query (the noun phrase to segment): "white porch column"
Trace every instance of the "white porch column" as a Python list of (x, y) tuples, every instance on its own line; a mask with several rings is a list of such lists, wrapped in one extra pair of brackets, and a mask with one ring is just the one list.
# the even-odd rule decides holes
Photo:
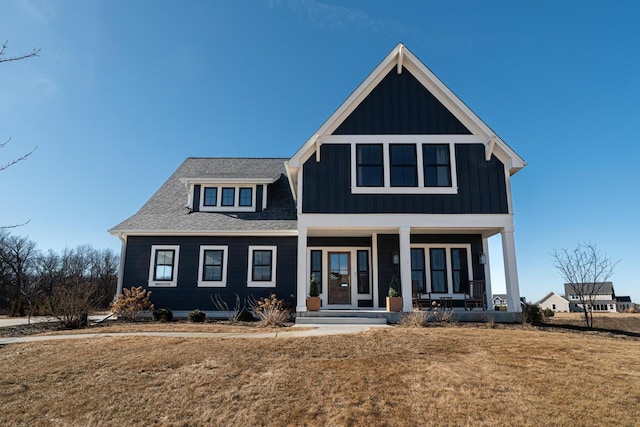
[(378, 275), (378, 250), (377, 233), (372, 233), (371, 241), (371, 245), (372, 269), (371, 267), (372, 273), (371, 275), (372, 279), (372, 288), (373, 308), (380, 308), (379, 299), (379, 291), (378, 284), (379, 286)]
[(121, 293), (122, 295), (123, 289), (123, 285), (125, 264), (127, 241), (127, 236), (122, 233), (118, 236), (121, 241), (121, 249), (119, 270), (116, 293), (114, 296), (115, 301)]
[(308, 280), (307, 273), (307, 228), (299, 226), (298, 229), (298, 234), (297, 267), (297, 288), (296, 286), (297, 301), (296, 312), (306, 312), (307, 310), (306, 304), (307, 290), (307, 284)]
[(493, 304), (491, 280), (490, 267), (490, 256), (488, 246), (488, 240), (486, 237), (482, 237), (482, 242), (483, 252), (485, 256), (485, 263), (484, 267), (485, 279), (485, 288), (487, 301), (486, 302), (487, 306), (487, 310), (492, 311), (494, 310)]
[(410, 245), (410, 227), (401, 227), (399, 235), (400, 257), (400, 271), (401, 291), (403, 303), (403, 312), (411, 312), (413, 308), (412, 303), (411, 268)]
[(501, 232), (503, 255), (505, 274), (506, 287), (508, 303), (508, 312), (519, 312), (521, 311), (519, 287), (516, 260), (514, 234), (512, 230), (507, 231), (503, 229)]

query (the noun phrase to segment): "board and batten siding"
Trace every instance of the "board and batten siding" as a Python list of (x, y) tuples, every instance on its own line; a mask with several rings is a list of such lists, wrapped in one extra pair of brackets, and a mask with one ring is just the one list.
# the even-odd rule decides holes
[(438, 214), (499, 214), (508, 213), (504, 165), (493, 155), (488, 163), (485, 159), (485, 149), (483, 144), (455, 144), (458, 194), (351, 194), (351, 150), (349, 144), (323, 144), (321, 148), (321, 161), (317, 162), (313, 155), (303, 164), (303, 213), (415, 213)]
[[(169, 308), (173, 310), (216, 310), (210, 297), (217, 294), (232, 308), (235, 304), (235, 293), (242, 299), (252, 296), (256, 299), (274, 293), (281, 299), (291, 303), (295, 301), (290, 299), (296, 292), (297, 237), (226, 237), (204, 236), (128, 236), (127, 243), (123, 287), (127, 288), (141, 286), (152, 291), (150, 299), (157, 308)], [(200, 245), (216, 245), (228, 247), (227, 284), (225, 288), (197, 287)], [(152, 245), (180, 245), (177, 287), (148, 287), (151, 249)], [(276, 288), (247, 287), (248, 247), (257, 245), (264, 246), (277, 246)]]

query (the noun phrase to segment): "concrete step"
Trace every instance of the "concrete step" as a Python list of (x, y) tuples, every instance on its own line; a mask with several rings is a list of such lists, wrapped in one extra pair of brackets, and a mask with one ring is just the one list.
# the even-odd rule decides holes
[(297, 316), (295, 324), (344, 324), (342, 325), (356, 324), (362, 325), (363, 324), (387, 324), (387, 320), (386, 317), (379, 318), (367, 317), (330, 317), (326, 316), (308, 317), (301, 317)]

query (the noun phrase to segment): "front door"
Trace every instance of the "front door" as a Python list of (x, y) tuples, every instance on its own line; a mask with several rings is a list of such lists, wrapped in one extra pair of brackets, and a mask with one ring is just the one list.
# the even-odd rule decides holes
[(350, 252), (329, 252), (328, 256), (329, 260), (328, 291), (328, 304), (333, 305), (346, 305), (351, 304), (350, 262)]

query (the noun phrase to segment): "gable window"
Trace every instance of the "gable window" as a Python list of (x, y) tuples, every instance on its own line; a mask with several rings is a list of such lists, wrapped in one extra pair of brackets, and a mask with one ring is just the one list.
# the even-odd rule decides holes
[(222, 190), (222, 195), (221, 206), (234, 206), (235, 198), (235, 188), (231, 187), (223, 187)]
[(252, 188), (240, 188), (239, 191), (239, 206), (244, 207), (252, 206)]
[(389, 144), (390, 162), (390, 183), (391, 187), (416, 187), (418, 184), (417, 169), (416, 144)]
[(422, 146), (423, 152), (424, 180), (425, 187), (451, 187), (451, 166), (449, 148), (448, 144), (425, 144)]
[(204, 190), (204, 196), (203, 205), (206, 206), (217, 206), (217, 197), (218, 191), (217, 187), (205, 187)]
[(226, 286), (227, 263), (227, 246), (201, 246), (199, 259), (198, 282), (198, 287), (222, 287)]
[(383, 144), (356, 144), (357, 181), (357, 185), (363, 187), (380, 187), (384, 185), (383, 147)]
[(158, 286), (175, 287), (177, 283), (179, 252), (179, 245), (152, 245), (151, 250), (149, 277), (149, 287)]
[(250, 246), (249, 249), (248, 275), (247, 286), (250, 287), (275, 287), (276, 283), (276, 258), (277, 248), (274, 246)]

